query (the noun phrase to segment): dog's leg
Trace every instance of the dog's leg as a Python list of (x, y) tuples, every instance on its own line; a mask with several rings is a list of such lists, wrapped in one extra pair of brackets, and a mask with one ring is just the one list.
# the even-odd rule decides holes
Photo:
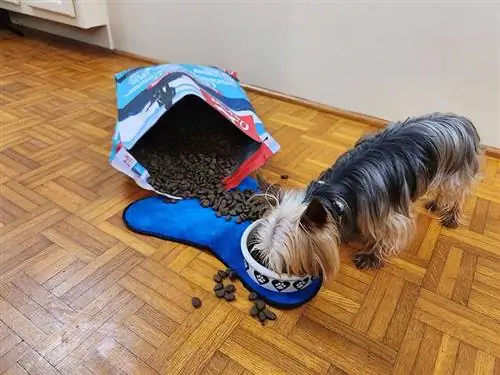
[(376, 269), (381, 268), (383, 264), (383, 260), (379, 251), (379, 248), (372, 245), (368, 245), (367, 248), (355, 254), (353, 258), (355, 264), (358, 269)]
[(436, 208), (434, 211), (439, 215), (441, 223), (444, 227), (451, 228), (457, 228), (461, 221), (461, 208), (466, 192), (461, 188), (458, 190), (450, 190), (450, 188), (444, 184), (437, 197), (436, 202)]
[(462, 217), (462, 208), (468, 193), (477, 177), (464, 173), (457, 173), (442, 181), (438, 188), (438, 194), (436, 200), (436, 208), (443, 226), (449, 228), (456, 228), (463, 222)]
[(411, 242), (414, 225), (413, 215), (411, 212), (406, 215), (393, 210), (384, 220), (379, 219), (373, 220), (368, 219), (363, 221), (365, 227), (361, 228), (366, 238), (370, 238), (367, 242), (368, 246), (364, 249), (355, 254), (353, 259), (357, 268), (361, 269), (378, 268), (382, 267), (386, 259), (402, 250)]

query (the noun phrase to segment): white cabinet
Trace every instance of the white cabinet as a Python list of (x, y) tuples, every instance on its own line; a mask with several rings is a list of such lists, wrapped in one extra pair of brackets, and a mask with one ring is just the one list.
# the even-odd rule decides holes
[(78, 28), (85, 29), (108, 25), (108, 20), (107, 9), (105, 0), (0, 0), (0, 8), (27, 15), (55, 22), (73, 26)]
[(28, 5), (34, 8), (48, 11), (63, 14), (72, 17), (76, 16), (73, 0), (24, 0)]

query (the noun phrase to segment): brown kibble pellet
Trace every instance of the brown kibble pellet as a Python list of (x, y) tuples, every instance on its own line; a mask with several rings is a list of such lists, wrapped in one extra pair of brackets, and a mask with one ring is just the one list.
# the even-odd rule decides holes
[(286, 180), (290, 177), (286, 174), (282, 174), (280, 177), (281, 179)]
[(264, 310), (266, 307), (266, 305), (264, 301), (260, 300), (256, 300), (255, 303), (255, 304), (259, 310), (260, 311)]
[(220, 289), (220, 290), (215, 291), (215, 295), (219, 298), (224, 298), (226, 293), (225, 294), (225, 290), (224, 289)]
[(265, 315), (268, 320), (276, 320), (277, 317), (275, 313), (270, 310), (266, 308), (266, 309), (263, 310), (263, 311)]
[(214, 288), (214, 291), (220, 290), (224, 288), (224, 285), (222, 283), (218, 283), (214, 286), (213, 290)]
[(202, 306), (202, 302), (201, 301), (198, 297), (193, 297), (192, 300), (192, 306), (196, 308), (200, 308)]
[(222, 279), (226, 278), (227, 276), (227, 275), (226, 271), (222, 270), (218, 270), (217, 273)]
[(259, 311), (258, 316), (259, 321), (264, 322), (267, 318), (265, 313), (263, 312), (265, 311)]
[(222, 281), (222, 277), (218, 274), (216, 274), (213, 278), (213, 280), (217, 283), (221, 283)]
[(235, 272), (231, 270), (228, 275), (228, 276), (231, 281), (235, 281), (237, 278), (237, 276), (236, 272)]
[(229, 284), (225, 286), (225, 291), (228, 293), (234, 293), (236, 289), (234, 285), (233, 284)]
[(230, 302), (235, 300), (235, 298), (236, 298), (234, 293), (225, 293), (224, 297), (226, 301)]
[(251, 292), (248, 297), (248, 298), (250, 301), (254, 301), (258, 299), (258, 297), (257, 293), (253, 292)]
[(257, 307), (255, 306), (257, 305), (253, 305), (250, 310), (250, 315), (254, 317), (257, 317), (255, 316), (259, 315), (259, 311)]

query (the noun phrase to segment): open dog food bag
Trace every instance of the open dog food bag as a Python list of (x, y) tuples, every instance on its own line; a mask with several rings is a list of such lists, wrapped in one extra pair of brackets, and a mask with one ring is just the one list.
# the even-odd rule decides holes
[(182, 64), (166, 64), (155, 66), (130, 69), (115, 74), (118, 114), (109, 161), (112, 166), (130, 177), (141, 187), (172, 198), (195, 196), (194, 189), (213, 180), (221, 179), (224, 189), (231, 189), (238, 186), (243, 179), (260, 167), (279, 150), (280, 146), (265, 129), (238, 80), (235, 73), (214, 67)]

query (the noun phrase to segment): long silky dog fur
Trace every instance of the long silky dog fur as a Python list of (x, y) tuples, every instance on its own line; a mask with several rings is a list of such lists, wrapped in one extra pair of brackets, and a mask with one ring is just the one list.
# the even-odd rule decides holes
[(341, 155), (335, 163), (304, 189), (286, 190), (261, 181), (272, 207), (264, 216), (263, 224), (256, 231), (254, 249), (259, 252), (267, 267), (277, 272), (299, 275), (307, 274), (332, 278), (338, 272), (340, 262), (339, 249), (343, 243), (353, 241), (365, 243), (365, 247), (355, 255), (354, 260), (358, 268), (379, 268), (388, 257), (395, 255), (409, 244), (413, 236), (415, 221), (413, 211), (413, 203), (424, 195), (433, 197), (426, 204), (427, 208), (438, 213), (443, 226), (456, 228), (461, 221), (462, 205), (479, 172), (481, 155), (480, 138), (474, 125), (467, 118), (453, 114), (434, 113), (393, 123), (377, 133), (368, 135), (360, 139), (352, 149)]

